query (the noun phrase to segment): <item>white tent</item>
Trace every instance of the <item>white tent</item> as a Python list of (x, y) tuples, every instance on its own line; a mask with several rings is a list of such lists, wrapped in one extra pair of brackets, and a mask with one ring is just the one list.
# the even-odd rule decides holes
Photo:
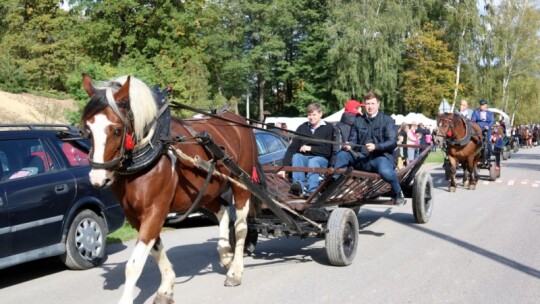
[(408, 124), (416, 123), (417, 124), (422, 123), (427, 127), (431, 126), (432, 127), (436, 126), (436, 120), (432, 119), (431, 119), (427, 117), (421, 113), (416, 113), (412, 112), (406, 115), (404, 119), (404, 122)]
[(287, 124), (287, 129), (290, 130), (294, 131), (303, 123), (307, 121), (307, 117), (266, 117), (265, 121), (263, 122), (267, 123), (265, 124), (272, 123), (276, 125), (276, 127), (281, 127), (282, 122), (283, 123)]
[(342, 116), (344, 112), (344, 109), (342, 109), (337, 112), (330, 115), (322, 119), (328, 122), (332, 122), (333, 123), (338, 122), (340, 121)]
[(392, 114), (391, 116), (394, 120), (396, 125), (400, 125), (405, 122), (405, 116), (404, 116), (401, 114)]
[[(307, 121), (307, 117), (266, 117), (265, 123), (274, 123), (278, 127), (280, 127), (282, 123), (286, 123), (288, 129), (294, 131), (303, 123)], [(344, 109), (341, 110), (328, 116), (322, 119), (327, 122), (334, 123), (339, 122), (344, 111)]]
[(506, 136), (511, 136), (511, 124), (509, 116), (506, 113), (499, 109), (495, 108), (487, 108), (495, 114), (497, 114), (501, 115), (503, 120), (506, 127)]

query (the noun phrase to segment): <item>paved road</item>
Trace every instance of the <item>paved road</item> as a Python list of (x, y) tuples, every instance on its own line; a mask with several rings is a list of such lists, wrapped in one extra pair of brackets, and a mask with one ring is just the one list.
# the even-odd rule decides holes
[[(539, 303), (540, 296), (540, 147), (522, 150), (503, 163), (501, 178), (495, 182), (487, 182), (487, 171), (481, 172), (484, 178), (474, 192), (459, 187), (457, 193), (448, 193), (441, 166), (426, 165), (435, 182), (436, 205), (430, 222), (424, 225), (415, 224), (409, 202), (405, 207), (364, 206), (358, 214), (361, 227), (359, 251), (353, 264), (347, 267), (328, 266), (323, 239), (260, 239), (254, 256), (245, 259), (246, 267), (243, 285), (235, 288), (223, 288), (224, 274), (215, 251), (217, 227), (188, 228), (165, 232), (163, 238), (177, 275), (175, 290), (175, 303), (485, 303)], [(109, 258), (102, 267), (86, 271), (67, 271), (53, 258), (0, 271), (0, 303), (89, 303), (115, 303), (120, 296), (123, 283), (124, 264), (132, 250), (134, 242), (109, 247)], [(150, 258), (138, 285), (135, 303), (151, 303), (160, 279), (156, 264)]]

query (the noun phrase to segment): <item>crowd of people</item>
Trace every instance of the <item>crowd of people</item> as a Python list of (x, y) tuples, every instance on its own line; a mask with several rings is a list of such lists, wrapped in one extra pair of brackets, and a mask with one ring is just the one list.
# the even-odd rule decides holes
[[(381, 100), (375, 93), (369, 92), (364, 97), (362, 103), (352, 99), (345, 103), (341, 120), (335, 124), (326, 123), (322, 118), (324, 110), (320, 104), (312, 103), (307, 108), (307, 121), (297, 128), (295, 134), (305, 136), (296, 136), (292, 140), (287, 137), (287, 126), (281, 125), (282, 134), (290, 143), (283, 161), (284, 166), (316, 168), (345, 168), (351, 166), (355, 169), (378, 173), (392, 188), (392, 196), (396, 205), (403, 205), (405, 201), (397, 175), (397, 170), (409, 164), (421, 154), (418, 146), (430, 146), (435, 151), (436, 146), (432, 145), (436, 132), (436, 126), (426, 125), (422, 122), (403, 123), (397, 127), (393, 118), (379, 111)], [(493, 113), (488, 109), (486, 99), (481, 99), (478, 104), (478, 108), (474, 110), (470, 109), (466, 100), (461, 100), (458, 115), (475, 122), (480, 126), (487, 141), (493, 143), (494, 149), (502, 149), (503, 139), (506, 134), (506, 127), (503, 120), (496, 121)], [(322, 178), (318, 172), (281, 171), (277, 174), (283, 178), (291, 178), (292, 182), (290, 192), (296, 196), (310, 197), (317, 189)], [(511, 133), (518, 143), (522, 132), (530, 132), (533, 141), (533, 129), (538, 131), (538, 125), (512, 127)], [(496, 170), (500, 170), (500, 153), (496, 153)], [(491, 145), (487, 145), (487, 160), (492, 153)], [(365, 106), (365, 114), (361, 111)]]

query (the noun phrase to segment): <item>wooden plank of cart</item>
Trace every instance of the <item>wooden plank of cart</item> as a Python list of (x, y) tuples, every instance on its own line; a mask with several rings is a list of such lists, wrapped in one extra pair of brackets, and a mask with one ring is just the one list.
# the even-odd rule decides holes
[[(351, 264), (354, 258), (358, 244), (359, 226), (357, 215), (358, 209), (363, 205), (369, 204), (394, 205), (394, 201), (390, 197), (391, 188), (389, 184), (382, 180), (379, 174), (349, 169), (321, 169), (301, 167), (264, 166), (263, 170), (265, 177), (266, 187), (263, 194), (258, 196), (265, 196), (260, 214), (249, 219), (248, 237), (246, 239), (246, 252), (252, 253), (259, 234), (266, 236), (272, 235), (276, 237), (298, 235), (302, 237), (325, 237), (326, 249), (329, 260), (332, 265), (342, 266)], [(420, 156), (397, 172), (399, 181), (408, 203), (412, 201), (413, 214), (417, 223), (425, 224), (429, 221), (433, 208), (433, 185), (431, 175), (426, 171), (420, 170), (430, 151), (432, 146), (399, 145), (404, 148), (411, 147), (421, 149)], [(308, 198), (294, 196), (288, 192), (292, 183), (287, 179), (280, 178), (276, 173), (281, 170), (288, 171), (316, 172), (324, 176), (317, 190)], [(272, 204), (264, 203), (265, 199), (272, 199)], [(284, 211), (276, 212), (276, 205)], [(336, 180), (332, 177), (336, 174), (340, 177)]]

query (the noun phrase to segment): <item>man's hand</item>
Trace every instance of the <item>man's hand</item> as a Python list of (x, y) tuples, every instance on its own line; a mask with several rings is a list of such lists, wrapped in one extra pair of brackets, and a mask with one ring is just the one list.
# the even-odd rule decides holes
[(375, 144), (373, 143), (368, 143), (365, 145), (368, 152), (371, 152), (375, 150)]
[(487, 130), (489, 130), (489, 126), (487, 126), (483, 127)]
[(286, 172), (284, 171), (279, 171), (277, 174), (278, 176), (284, 179), (286, 178)]
[(301, 146), (301, 147), (299, 151), (303, 153), (305, 153), (311, 151), (311, 146), (305, 145)]
[(351, 146), (348, 144), (344, 144), (342, 147), (342, 148), (344, 151), (348, 151), (351, 150)]

